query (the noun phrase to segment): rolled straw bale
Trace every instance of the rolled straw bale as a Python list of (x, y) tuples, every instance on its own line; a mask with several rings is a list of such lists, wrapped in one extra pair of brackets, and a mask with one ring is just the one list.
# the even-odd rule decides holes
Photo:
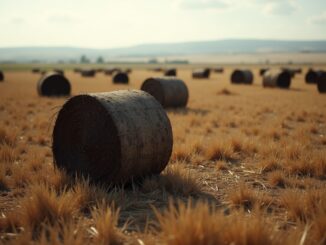
[(117, 73), (115, 73), (112, 79), (113, 83), (117, 83), (128, 84), (129, 82), (129, 78), (127, 73), (119, 72)]
[(290, 68), (282, 68), (281, 70), (285, 72), (290, 73), (288, 74), (292, 77), (290, 78), (294, 78), (296, 73), (295, 70), (294, 70)]
[(32, 68), (32, 73), (40, 73), (41, 71), (41, 69), (39, 68)]
[(269, 70), (269, 68), (261, 68), (259, 71), (260, 76), (263, 76), (265, 72)]
[(84, 69), (80, 71), (81, 75), (81, 76), (86, 77), (94, 77), (96, 73), (97, 72), (93, 69)]
[(249, 70), (241, 70), (237, 69), (235, 70), (234, 70), (231, 76), (231, 82), (235, 84), (252, 84), (253, 82), (253, 75), (251, 71)]
[(53, 71), (62, 75), (64, 75), (64, 70), (56, 68), (54, 69), (53, 70)]
[(4, 81), (4, 74), (0, 69), (0, 81)]
[(317, 84), (318, 77), (324, 72), (321, 70), (314, 70), (310, 68), (306, 74), (305, 77), (305, 82), (308, 84)]
[(172, 130), (170, 122), (162, 106), (148, 93), (138, 90), (121, 90), (112, 92), (78, 95), (68, 100), (59, 112), (53, 131), (53, 144), (52, 149), (56, 166), (67, 171), (69, 175), (81, 174), (85, 176), (89, 176), (91, 180), (105, 182), (109, 184), (119, 184), (150, 175), (159, 174), (166, 166), (171, 155), (173, 142)]
[(319, 92), (322, 93), (326, 93), (326, 72), (322, 71), (320, 71), (318, 75), (317, 82), (317, 87)]
[(179, 79), (166, 77), (160, 78), (150, 78), (144, 81), (141, 87), (141, 90), (145, 91), (152, 95), (164, 108), (170, 107), (185, 107), (187, 104), (189, 95), (187, 86), (183, 81)]
[(164, 76), (176, 76), (177, 74), (177, 72), (175, 68), (171, 68), (166, 70), (165, 69)]
[(285, 88), (289, 88), (291, 84), (291, 75), (287, 71), (277, 70), (269, 70), (265, 72), (263, 78), (263, 86), (266, 87), (274, 87)]
[(199, 79), (208, 79), (210, 75), (210, 69), (208, 68), (204, 68), (206, 69), (198, 69), (193, 71), (192, 76), (192, 77), (196, 79), (196, 78)]
[(38, 81), (37, 88), (38, 94), (42, 96), (65, 96), (70, 95), (71, 90), (71, 86), (69, 81), (62, 75), (58, 73), (52, 73), (47, 73), (41, 77), (42, 78)]
[(216, 67), (218, 68), (215, 68), (212, 70), (216, 73), (223, 73), (224, 72), (224, 68), (220, 67)]
[(73, 70), (75, 73), (79, 73), (83, 70), (80, 68), (75, 68)]

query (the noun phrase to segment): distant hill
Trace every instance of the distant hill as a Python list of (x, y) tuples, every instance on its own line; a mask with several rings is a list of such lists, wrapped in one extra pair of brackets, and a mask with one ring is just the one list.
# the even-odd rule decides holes
[(230, 39), (228, 40), (209, 41), (176, 43), (168, 43), (146, 44), (123, 48), (103, 49), (96, 49), (69, 47), (30, 47), (8, 48), (0, 48), (0, 61), (31, 61), (35, 60), (48, 62), (61, 60), (65, 61), (72, 60), (79, 60), (81, 55), (85, 55), (92, 60), (94, 60), (101, 55), (105, 59), (113, 59), (116, 57), (150, 57), (161, 56), (180, 55), (203, 54), (219, 54), (242, 53), (260, 53), (264, 52), (268, 53), (275, 52), (326, 52), (326, 40), (316, 41), (286, 41), (278, 40)]

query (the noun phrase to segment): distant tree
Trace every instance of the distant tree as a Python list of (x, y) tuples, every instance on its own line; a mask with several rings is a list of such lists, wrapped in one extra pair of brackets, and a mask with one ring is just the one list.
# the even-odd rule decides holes
[(103, 57), (99, 56), (96, 61), (96, 63), (101, 64), (105, 63), (104, 62), (104, 61)]
[(80, 63), (90, 63), (90, 60), (85, 56), (87, 55), (82, 55), (80, 59)]

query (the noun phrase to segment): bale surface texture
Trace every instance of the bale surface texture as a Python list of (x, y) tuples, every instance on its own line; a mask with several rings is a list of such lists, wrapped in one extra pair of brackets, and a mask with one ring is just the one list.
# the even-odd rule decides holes
[(120, 72), (116, 73), (113, 77), (113, 80), (112, 78), (113, 83), (117, 83), (128, 84), (129, 82), (129, 78), (127, 73)]
[(131, 180), (154, 174), (159, 174), (166, 166), (172, 153), (173, 138), (171, 124), (162, 106), (149, 94), (139, 90), (122, 90), (113, 92), (90, 94), (76, 96), (67, 101), (59, 112), (53, 132), (53, 148), (54, 162), (59, 168), (63, 168), (71, 175), (78, 173), (89, 177), (93, 180), (113, 184), (125, 183)]
[(56, 73), (46, 73), (46, 74), (42, 76), (37, 85), (37, 90), (39, 95), (48, 96), (65, 96), (70, 95), (71, 90), (71, 86), (69, 81), (65, 77), (60, 74)]
[(318, 75), (317, 82), (317, 87), (319, 92), (322, 93), (326, 93), (326, 72), (320, 71)]
[(265, 72), (263, 78), (263, 86), (266, 87), (274, 87), (285, 88), (289, 88), (291, 84), (291, 76), (288, 72), (280, 70), (269, 70)]
[(188, 89), (186, 85), (183, 81), (179, 79), (166, 77), (160, 78), (150, 78), (145, 80), (141, 87), (141, 90), (145, 91), (152, 95), (162, 106), (166, 108), (171, 107), (184, 107), (187, 105), (189, 94)]
[(237, 84), (252, 84), (253, 82), (253, 75), (251, 71), (249, 70), (241, 70), (237, 69), (235, 70), (234, 70), (231, 76), (231, 82)]

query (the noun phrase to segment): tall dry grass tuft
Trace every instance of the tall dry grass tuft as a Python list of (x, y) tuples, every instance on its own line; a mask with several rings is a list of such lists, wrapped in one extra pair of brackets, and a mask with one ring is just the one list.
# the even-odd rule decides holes
[(89, 230), (89, 231), (93, 238), (93, 242), (96, 244), (123, 244), (124, 237), (122, 232), (125, 228), (118, 230), (117, 228), (119, 216), (119, 209), (115, 210), (109, 207), (104, 204), (100, 204), (97, 208), (92, 210), (91, 215), (94, 221), (94, 225)]
[(205, 154), (208, 159), (208, 160), (215, 161), (221, 160), (226, 161), (230, 161), (234, 159), (235, 157), (235, 155), (233, 149), (231, 145), (221, 141), (217, 141), (208, 146), (206, 150)]
[(177, 206), (174, 205), (170, 202), (168, 209), (161, 213), (157, 210), (155, 210), (159, 225), (160, 230), (158, 232), (162, 244), (179, 245), (187, 245), (216, 244), (273, 244), (273, 230), (271, 226), (266, 223), (264, 218), (260, 215), (255, 215), (247, 216), (243, 212), (239, 212), (226, 216), (210, 207), (205, 203), (192, 204), (189, 200), (187, 204), (179, 202)]

